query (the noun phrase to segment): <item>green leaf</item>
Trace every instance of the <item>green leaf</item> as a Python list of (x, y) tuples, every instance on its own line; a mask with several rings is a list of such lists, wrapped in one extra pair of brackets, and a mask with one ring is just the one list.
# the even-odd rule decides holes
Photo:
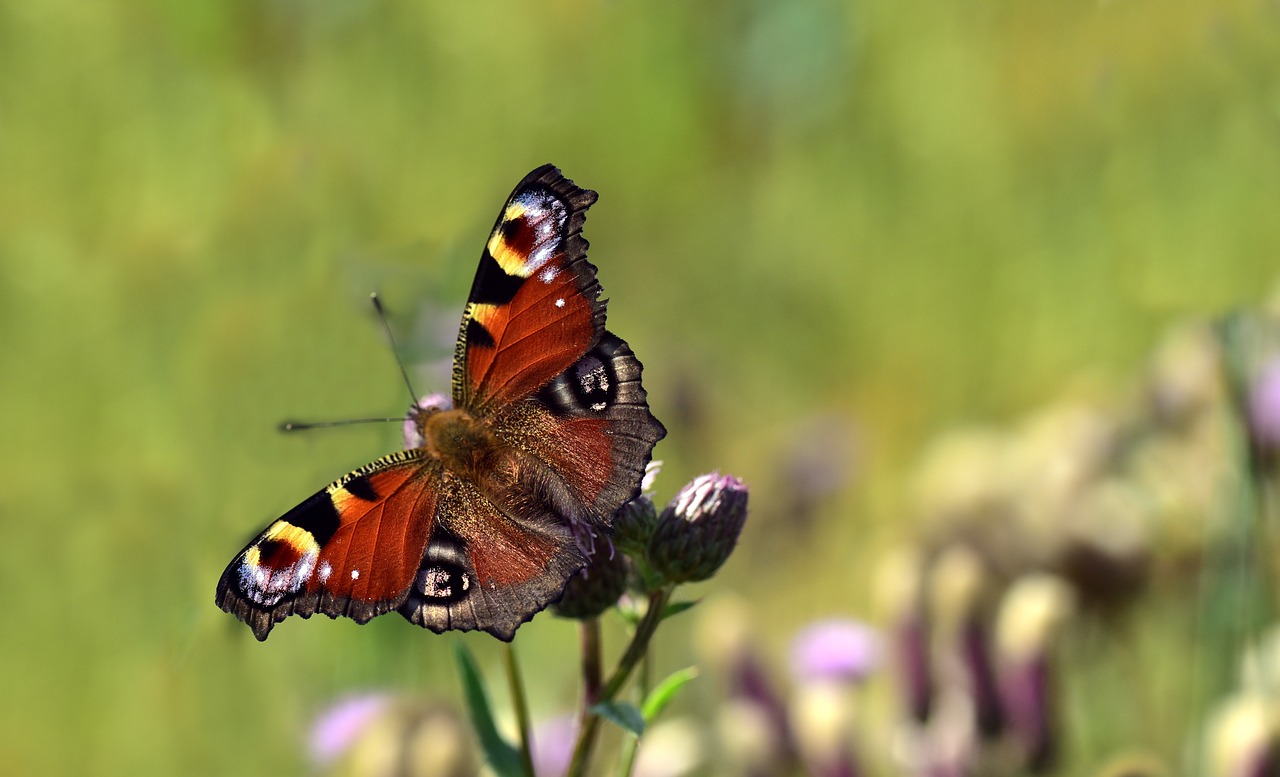
[(662, 620), (665, 620), (681, 613), (695, 606), (701, 600), (694, 600), (690, 601), (679, 601), (669, 603), (664, 610), (662, 616)]
[(591, 712), (617, 725), (637, 737), (642, 736), (645, 728), (645, 718), (636, 706), (624, 701), (611, 701), (594, 704), (590, 709)]
[(659, 715), (674, 698), (683, 686), (699, 675), (696, 667), (688, 667), (673, 673), (658, 684), (648, 695), (641, 708), (644, 720), (650, 724)]
[(497, 729), (482, 679), (470, 651), (460, 641), (456, 646), (456, 657), (470, 719), (482, 750), (495, 773), (501, 777), (526, 777), (520, 758), (515, 748), (503, 738)]

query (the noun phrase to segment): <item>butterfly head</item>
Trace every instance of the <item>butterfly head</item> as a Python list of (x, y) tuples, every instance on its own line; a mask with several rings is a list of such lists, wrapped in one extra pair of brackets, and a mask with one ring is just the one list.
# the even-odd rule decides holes
[(486, 480), (486, 474), (492, 471), (503, 458), (506, 447), (496, 438), (488, 425), (464, 410), (433, 405), (425, 407), (416, 404), (410, 411), (406, 424), (406, 443), (423, 451), (446, 470), (469, 477), (474, 483)]
[(452, 403), (450, 399), (444, 395), (436, 393), (426, 396), (410, 407), (406, 414), (403, 426), (403, 436), (405, 448), (411, 450), (425, 447), (426, 442), (424, 433), (426, 421), (429, 416), (438, 412), (451, 409)]

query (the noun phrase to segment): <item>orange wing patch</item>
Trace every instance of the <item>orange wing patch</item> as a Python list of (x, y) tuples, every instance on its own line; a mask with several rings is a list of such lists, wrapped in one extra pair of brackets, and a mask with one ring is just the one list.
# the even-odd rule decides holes
[(473, 320), (483, 325), (491, 342), (474, 339), (467, 346), (467, 379), (474, 395), (483, 401), (524, 398), (548, 382), (579, 357), (590, 347), (595, 335), (591, 303), (581, 295), (571, 274), (564, 272), (549, 282), (525, 282), (506, 306), (472, 304)]
[(400, 599), (413, 582), (430, 536), (431, 516), (435, 513), (437, 496), (429, 477), (410, 482), (417, 468), (401, 468), (354, 479), (344, 479), (327, 489), (340, 518), (340, 525), (321, 553), (309, 586), (312, 592), (323, 588), (334, 595), (368, 603)]

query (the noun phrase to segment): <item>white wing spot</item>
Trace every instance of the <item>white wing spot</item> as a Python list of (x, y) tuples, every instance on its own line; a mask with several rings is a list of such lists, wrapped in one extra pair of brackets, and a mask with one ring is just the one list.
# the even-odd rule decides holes
[(327, 561), (324, 561), (319, 568), (319, 578), (321, 583), (327, 582), (332, 572), (331, 564)]
[(358, 579), (360, 573), (358, 569), (353, 569), (351, 572), (351, 577), (354, 581), (354, 579)]
[(555, 306), (558, 308), (563, 308), (565, 305), (565, 300), (562, 298), (555, 300)]

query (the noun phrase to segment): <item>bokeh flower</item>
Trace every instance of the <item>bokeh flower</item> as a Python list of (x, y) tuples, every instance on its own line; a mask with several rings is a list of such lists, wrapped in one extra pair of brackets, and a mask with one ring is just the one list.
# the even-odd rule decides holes
[(908, 713), (916, 722), (928, 720), (932, 705), (934, 690), (934, 673), (930, 653), (930, 624), (924, 600), (924, 558), (915, 548), (906, 547), (884, 554), (875, 575), (875, 593), (879, 610), (889, 623), (886, 640), (889, 646), (885, 652), (892, 657)]
[(854, 777), (862, 773), (855, 756), (854, 737), (854, 701), (847, 685), (834, 682), (817, 682), (803, 685), (798, 688), (791, 708), (792, 724), (807, 773), (819, 777)]
[(1210, 720), (1208, 735), (1208, 768), (1206, 773), (1212, 777), (1269, 777), (1280, 771), (1280, 706), (1273, 698), (1245, 691), (1223, 702)]
[(878, 667), (881, 655), (880, 637), (876, 630), (861, 622), (843, 619), (832, 619), (814, 623), (804, 629), (793, 639), (791, 649), (791, 666), (793, 674), (802, 681), (856, 682), (864, 679)]
[(783, 773), (783, 760), (786, 745), (780, 738), (778, 729), (769, 709), (747, 698), (732, 697), (717, 709), (715, 727), (718, 746), (718, 765), (721, 773), (743, 777), (753, 777)]
[(574, 714), (565, 714), (546, 719), (536, 726), (532, 735), (531, 752), (536, 777), (559, 777), (565, 773), (571, 761), (577, 733), (577, 725)]
[(1280, 450), (1280, 356), (1273, 356), (1265, 362), (1249, 390), (1248, 401), (1248, 419), (1253, 440), (1260, 448), (1271, 451)]
[(389, 709), (392, 703), (391, 696), (379, 693), (370, 693), (348, 697), (335, 703), (321, 714), (312, 725), (308, 740), (308, 751), (312, 761), (318, 766), (327, 766), (345, 754), (374, 719)]
[(681, 777), (698, 773), (705, 764), (707, 754), (704, 746), (705, 734), (691, 717), (677, 717), (660, 721), (648, 728), (641, 743), (633, 774), (637, 777)]
[[(704, 664), (723, 677), (730, 706), (736, 710), (728, 719), (719, 721), (717, 728), (722, 749), (737, 748), (731, 740), (748, 735), (739, 730), (731, 734), (724, 726), (733, 726), (732, 719), (739, 718), (747, 725), (763, 722), (770, 732), (764, 740), (754, 733), (756, 750), (771, 752), (771, 757), (757, 757), (744, 774), (761, 775), (791, 772), (786, 766), (794, 761), (796, 752), (793, 734), (790, 729), (789, 710), (760, 652), (760, 640), (752, 629), (750, 604), (737, 596), (721, 594), (711, 598), (698, 606), (694, 629), (695, 643)], [(722, 755), (730, 765), (739, 763), (741, 752)]]

